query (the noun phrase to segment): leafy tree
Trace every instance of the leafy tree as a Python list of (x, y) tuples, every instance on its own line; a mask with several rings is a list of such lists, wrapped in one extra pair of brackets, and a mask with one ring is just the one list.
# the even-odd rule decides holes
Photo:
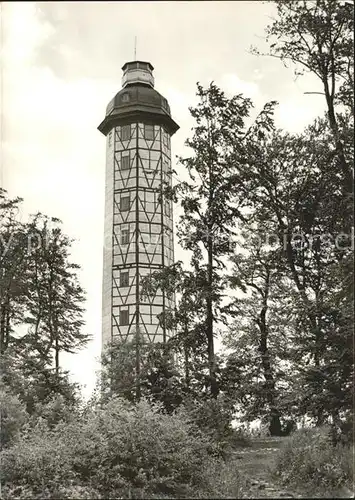
[(142, 392), (148, 400), (161, 404), (164, 410), (169, 414), (174, 412), (182, 403), (184, 395), (184, 388), (182, 384), (180, 373), (174, 362), (170, 345), (153, 344), (149, 349), (144, 371), (144, 376), (142, 379)]
[[(353, 65), (353, 33), (354, 27), (353, 6), (346, 2), (340, 2), (336, 0), (315, 0), (310, 2), (306, 0), (293, 1), (289, 0), (276, 1), (277, 8), (277, 18), (266, 29), (266, 40), (270, 45), (270, 55), (280, 58), (283, 62), (290, 61), (295, 64), (297, 73), (302, 68), (316, 75), (322, 83), (327, 106), (329, 126), (337, 158), (337, 170), (342, 174), (343, 192), (348, 204), (348, 211), (351, 206), (351, 197), (353, 190), (353, 175), (351, 167), (351, 159), (347, 155), (342, 128), (343, 118), (336, 112), (336, 105), (340, 104), (348, 110), (346, 119), (353, 121), (354, 110), (353, 99), (354, 84)], [(253, 53), (260, 54), (255, 48)]]
[[(162, 404), (164, 410), (171, 414), (182, 402), (182, 386), (179, 373), (174, 365), (169, 345), (156, 343), (152, 344), (146, 343), (144, 337), (140, 335), (129, 341), (118, 339), (106, 345), (101, 360), (101, 370), (99, 374), (100, 384), (99, 382), (100, 401), (107, 402), (114, 396), (122, 398), (130, 402), (137, 402), (143, 397), (153, 402)], [(137, 343), (139, 343), (140, 369), (138, 375), (136, 371)]]
[(11, 199), (8, 198), (6, 191), (0, 188), (0, 341), (1, 353), (4, 353), (9, 345), (15, 326), (23, 321), (24, 313), (24, 305), (26, 298), (25, 291), (24, 274), (27, 244), (26, 232), (23, 225), (19, 222), (17, 218), (21, 202), (21, 198)]
[[(189, 111), (196, 122), (192, 139), (187, 139), (186, 144), (192, 151), (191, 157), (180, 158), (181, 165), (187, 169), (190, 178), (189, 182), (181, 182), (170, 191), (166, 189), (166, 195), (177, 201), (178, 195), (184, 212), (180, 219), (178, 227), (178, 235), (181, 246), (192, 253), (190, 262), (191, 270), (184, 272), (180, 286), (182, 294), (181, 308), (178, 314), (178, 321), (182, 327), (179, 338), (185, 338), (184, 347), (184, 356), (188, 355), (188, 337), (196, 345), (206, 345), (208, 364), (209, 387), (212, 396), (216, 398), (218, 391), (217, 370), (214, 343), (217, 321), (224, 320), (221, 310), (226, 284), (223, 274), (225, 258), (230, 251), (230, 239), (234, 233), (233, 226), (238, 218), (243, 218), (241, 210), (245, 202), (240, 189), (248, 189), (240, 180), (240, 176), (254, 156), (252, 147), (258, 147), (258, 141), (272, 126), (273, 103), (268, 103), (252, 125), (247, 129), (246, 124), (252, 104), (250, 100), (238, 95), (230, 99), (213, 83), (206, 89), (197, 83), (197, 95), (200, 103)], [(192, 307), (188, 315), (188, 307)]]
[(68, 352), (74, 352), (87, 344), (89, 336), (81, 331), (83, 324), (83, 310), (84, 292), (78, 281), (77, 272), (79, 266), (69, 261), (69, 252), (72, 241), (64, 235), (59, 225), (59, 220), (54, 218), (50, 219), (42, 214), (36, 214), (28, 225), (28, 229), (33, 239), (36, 238), (36, 247), (32, 247), (30, 253), (28, 261), (28, 277), (29, 281), (28, 294), (28, 300), (26, 321), (30, 326), (27, 338), (39, 352), (43, 359), (47, 359), (50, 352), (54, 352), (55, 370), (59, 374), (59, 356), (61, 351)]
[(38, 417), (41, 413), (41, 408), (48, 413), (45, 407), (54, 403), (58, 397), (62, 403), (60, 406), (65, 406), (69, 411), (73, 411), (80, 404), (79, 389), (78, 385), (70, 381), (68, 373), (64, 371), (57, 372), (48, 366), (33, 349), (31, 345), (27, 345), (22, 348), (15, 347), (9, 348), (2, 357), (1, 364), (2, 379), (5, 386), (10, 393), (18, 398), (24, 404), (28, 414)]
[[(236, 318), (236, 322), (230, 329), (230, 335), (224, 340), (230, 353), (227, 357), (227, 364), (224, 372), (227, 392), (232, 392), (242, 404), (247, 420), (265, 416), (269, 424), (270, 435), (281, 435), (282, 400), (287, 384), (285, 376), (285, 367), (280, 366), (280, 361), (285, 365), (286, 344), (292, 340), (288, 336), (290, 316), (290, 309), (285, 307), (289, 300), (282, 286), (282, 268), (279, 248), (274, 249), (263, 241), (267, 233), (261, 226), (242, 232), (244, 242), (239, 245), (237, 252), (231, 258), (233, 265), (231, 284), (243, 293), (242, 297), (235, 298), (230, 307), (232, 315)], [(228, 379), (233, 369), (237, 372), (232, 378), (233, 383)], [(284, 303), (281, 310), (280, 300)]]
[[(351, 359), (351, 326), (353, 322), (353, 288), (352, 284), (353, 268), (353, 257), (350, 247), (354, 236), (350, 234), (353, 223), (353, 174), (351, 166), (354, 158), (353, 101), (353, 4), (332, 0), (316, 0), (311, 2), (301, 1), (294, 2), (286, 1), (277, 2), (277, 18), (266, 28), (266, 39), (270, 47), (270, 55), (295, 64), (297, 74), (303, 68), (317, 76), (322, 83), (327, 109), (327, 121), (319, 119), (308, 131), (308, 141), (302, 138), (303, 150), (301, 143), (289, 142), (290, 150), (294, 155), (298, 150), (298, 160), (308, 166), (308, 174), (299, 176), (303, 184), (292, 207), (291, 220), (287, 225), (302, 235), (303, 241), (298, 245), (292, 244), (290, 236), (286, 236), (287, 262), (299, 296), (294, 305), (299, 319), (298, 335), (301, 358), (308, 351), (314, 360), (315, 367), (299, 367), (303, 394), (298, 406), (304, 410), (307, 406), (320, 425), (329, 414), (341, 428), (340, 415), (344, 418), (351, 408), (350, 392), (353, 363)], [(274, 208), (278, 207), (279, 226), (281, 227), (280, 199), (273, 195)], [(285, 233), (289, 232), (284, 224)]]
[[(0, 299), (0, 324), (1, 350), (3, 354), (10, 345), (17, 345), (17, 351), (29, 346), (38, 353), (45, 365), (52, 365), (51, 354), (54, 353), (56, 371), (59, 375), (59, 355), (61, 351), (72, 352), (84, 346), (89, 341), (89, 336), (81, 332), (83, 310), (84, 292), (78, 282), (77, 271), (80, 267), (69, 261), (71, 241), (61, 230), (59, 220), (39, 214), (32, 216), (28, 222), (20, 222), (18, 215), (22, 200), (18, 198), (13, 200), (9, 199), (5, 191), (0, 191), (0, 248), (1, 254)], [(23, 335), (23, 330), (29, 325), (27, 332)]]
[[(322, 390), (327, 378), (324, 368), (328, 354), (334, 355), (332, 399), (335, 413), (346, 411), (350, 399), (343, 397), (343, 389), (348, 386), (352, 363), (348, 363), (351, 343), (348, 329), (341, 328), (344, 336), (340, 344), (343, 358), (347, 360), (347, 370), (340, 369), (340, 360), (335, 362), (338, 356), (331, 340), (331, 331), (339, 329), (331, 324), (336, 316), (342, 322), (352, 316), (350, 309), (342, 319), (329, 309), (338, 294), (344, 297), (341, 284), (344, 280), (344, 270), (351, 260), (350, 237), (346, 234), (341, 238), (343, 226), (339, 213), (343, 196), (338, 173), (334, 165), (337, 161), (329, 140), (329, 129), (325, 120), (318, 120), (303, 133), (295, 136), (278, 132), (265, 142), (263, 153), (251, 168), (252, 180), (248, 197), (253, 206), (251, 219), (256, 219), (265, 224), (269, 234), (273, 234), (280, 243), (285, 279), (293, 286), (288, 295), (292, 298), (294, 314), (297, 318), (296, 333), (298, 347), (294, 353), (299, 369), (303, 363), (302, 374), (297, 379), (303, 381), (304, 387), (298, 394), (304, 403), (297, 402), (298, 407), (311, 414), (320, 425), (329, 412), (324, 411), (329, 394)], [(310, 394), (319, 396), (310, 398)]]
[(125, 341), (119, 338), (115, 339), (111, 342), (106, 344), (102, 353), (101, 360), (101, 370), (99, 374), (100, 396), (103, 401), (107, 402), (115, 395), (132, 402), (137, 401), (140, 397), (143, 374), (142, 367), (138, 373), (136, 369), (137, 353), (139, 351), (140, 364), (144, 367), (147, 356), (147, 346), (142, 335), (138, 332), (133, 339)]

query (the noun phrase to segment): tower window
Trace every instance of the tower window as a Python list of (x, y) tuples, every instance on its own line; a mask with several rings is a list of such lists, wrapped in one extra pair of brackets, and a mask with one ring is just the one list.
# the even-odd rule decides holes
[(112, 135), (112, 129), (109, 133), (108, 138), (108, 146), (111, 147), (112, 143), (112, 137), (113, 133)]
[(129, 229), (122, 229), (121, 234), (121, 245), (125, 245), (129, 244), (130, 236)]
[(121, 101), (124, 102), (128, 102), (130, 99), (130, 97), (128, 93), (124, 93), (121, 98)]
[(129, 152), (124, 155), (122, 153), (121, 164), (121, 170), (128, 170), (130, 166), (130, 159)]
[(120, 275), (120, 287), (128, 287), (129, 285), (129, 272), (121, 272)]
[(153, 125), (149, 125), (145, 124), (144, 127), (144, 136), (146, 140), (154, 140), (154, 127)]
[(163, 139), (163, 143), (167, 148), (168, 146), (168, 135), (164, 130)]
[(120, 210), (121, 212), (128, 211), (130, 208), (130, 196), (120, 197)]
[(131, 136), (131, 125), (129, 124), (130, 125), (125, 125), (121, 127), (121, 139), (122, 141), (126, 141), (130, 140)]
[(128, 309), (121, 309), (120, 312), (120, 316), (119, 321), (121, 326), (125, 326), (129, 325), (129, 313)]

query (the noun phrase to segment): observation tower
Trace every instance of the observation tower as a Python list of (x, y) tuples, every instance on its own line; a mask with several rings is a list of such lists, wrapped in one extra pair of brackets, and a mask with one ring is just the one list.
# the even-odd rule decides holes
[(148, 298), (141, 298), (141, 279), (154, 271), (170, 265), (174, 262), (173, 243), (173, 221), (171, 201), (165, 199), (163, 192), (164, 184), (172, 185), (171, 162), (171, 136), (180, 128), (172, 118), (168, 101), (154, 89), (153, 67), (149, 62), (133, 61), (123, 65), (122, 88), (108, 104), (105, 117), (98, 128), (106, 137), (105, 215), (104, 228), (102, 326), (102, 345), (119, 338), (124, 342), (132, 341), (138, 331), (146, 342), (165, 342), (169, 336), (161, 315), (169, 308), (173, 307), (175, 298), (160, 291)]

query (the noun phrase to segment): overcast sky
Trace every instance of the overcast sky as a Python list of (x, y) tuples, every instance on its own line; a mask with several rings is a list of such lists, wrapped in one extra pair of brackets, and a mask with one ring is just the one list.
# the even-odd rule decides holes
[(280, 102), (276, 117), (277, 125), (292, 132), (300, 131), (325, 109), (322, 96), (303, 95), (305, 91), (321, 91), (318, 81), (310, 75), (295, 79), (292, 68), (286, 68), (277, 59), (253, 56), (249, 53), (250, 45), (265, 47), (262, 38), (264, 29), (276, 11), (274, 5), (255, 1), (221, 2), (63, 2), (29, 3), (11, 2), (1, 4), (1, 112), (1, 185), (13, 196), (24, 197), (23, 219), (27, 214), (39, 211), (62, 219), (64, 231), (77, 240), (73, 248), (72, 259), (81, 265), (80, 281), (87, 292), (86, 329), (94, 338), (86, 350), (65, 360), (65, 367), (71, 370), (74, 379), (87, 387), (83, 391), (88, 395), (93, 387), (101, 345), (101, 294), (104, 194), (105, 138), (96, 128), (104, 117), (106, 105), (121, 87), (121, 68), (125, 62), (134, 59), (134, 40), (137, 35), (137, 59), (151, 62), (154, 66), (155, 86), (169, 101), (173, 117), (181, 127), (172, 140), (172, 156), (182, 153), (185, 139), (189, 136), (192, 124), (187, 107), (195, 102), (196, 81), (206, 86), (213, 80), (229, 95), (241, 92), (253, 99), (257, 111), (268, 101), (276, 100)]

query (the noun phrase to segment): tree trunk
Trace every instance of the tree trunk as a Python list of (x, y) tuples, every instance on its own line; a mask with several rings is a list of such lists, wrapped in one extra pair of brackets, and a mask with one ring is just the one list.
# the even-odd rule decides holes
[(339, 136), (338, 124), (337, 124), (335, 111), (334, 106), (334, 97), (331, 95), (328, 82), (326, 78), (323, 81), (328, 111), (328, 116), (330, 127), (332, 132), (337, 153), (341, 170), (342, 170), (344, 181), (345, 194), (352, 197), (353, 189), (353, 176), (350, 168), (346, 161), (344, 151), (343, 144)]
[(314, 356), (315, 366), (319, 367), (320, 363), (320, 356), (321, 336), (321, 332), (317, 320), (317, 316), (320, 312), (314, 309), (310, 301), (307, 296), (304, 285), (301, 281), (295, 265), (293, 250), (291, 242), (291, 236), (288, 229), (287, 231), (286, 254), (287, 261), (289, 265), (291, 272), (293, 280), (299, 293), (305, 308), (305, 312), (309, 321), (311, 331), (315, 337), (315, 345)]
[(140, 352), (140, 333), (137, 327), (136, 334), (136, 361), (135, 359), (136, 364), (135, 368), (136, 374), (136, 400), (139, 401), (141, 397), (140, 376), (140, 357), (141, 353)]
[(58, 377), (59, 375), (59, 350), (60, 352), (59, 345), (58, 337), (56, 334), (55, 343), (55, 372)]
[(208, 343), (208, 355), (209, 369), (210, 385), (211, 397), (216, 398), (219, 392), (216, 377), (215, 357), (214, 350), (213, 321), (213, 303), (212, 299), (213, 285), (213, 242), (211, 233), (209, 228), (208, 241), (208, 245), (207, 286), (208, 288), (206, 302), (206, 331)]
[(5, 341), (5, 334), (6, 314), (6, 309), (4, 304), (1, 304), (0, 311), (0, 340), (1, 354), (5, 353), (6, 348)]
[(7, 296), (6, 302), (1, 305), (0, 310), (0, 351), (2, 355), (6, 350), (8, 345), (10, 333), (10, 300)]
[(189, 360), (189, 351), (185, 340), (184, 345), (184, 358), (185, 378), (185, 384), (187, 389), (191, 388), (190, 387), (190, 379)]
[(258, 322), (260, 333), (260, 341), (259, 350), (261, 354), (261, 359), (266, 386), (266, 397), (270, 408), (269, 429), (271, 436), (280, 436), (281, 432), (280, 413), (276, 406), (275, 382), (272, 371), (269, 351), (267, 343), (268, 337), (268, 328), (266, 320), (266, 315), (268, 307), (268, 301), (270, 282), (270, 272), (268, 269), (266, 276), (263, 301), (263, 306), (260, 313)]

